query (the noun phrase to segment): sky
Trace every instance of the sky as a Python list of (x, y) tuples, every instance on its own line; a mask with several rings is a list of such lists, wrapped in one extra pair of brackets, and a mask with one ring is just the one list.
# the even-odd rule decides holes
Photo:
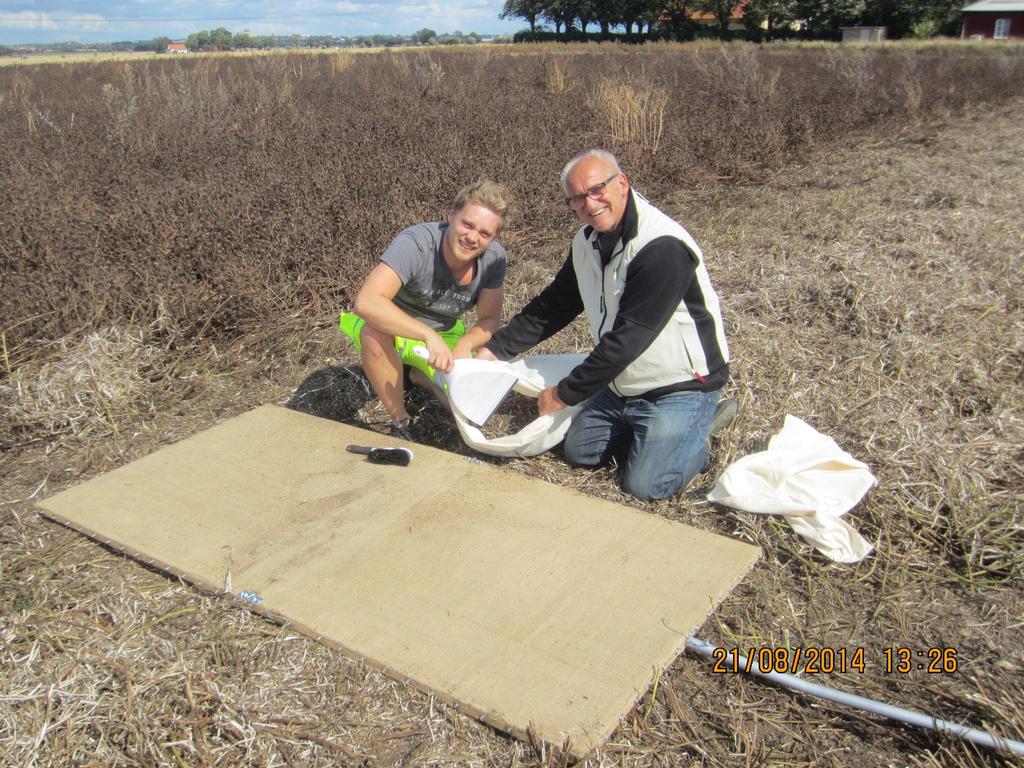
[(523, 20), (502, 21), (498, 19), (504, 0), (288, 0), (0, 0), (0, 45), (75, 41), (84, 43), (147, 40), (160, 36), (183, 40), (189, 33), (223, 26), (234, 33), (246, 30), (255, 35), (275, 34), (332, 35), (411, 34), (425, 27), (440, 33), (459, 31), (483, 34), (511, 34), (526, 26)]

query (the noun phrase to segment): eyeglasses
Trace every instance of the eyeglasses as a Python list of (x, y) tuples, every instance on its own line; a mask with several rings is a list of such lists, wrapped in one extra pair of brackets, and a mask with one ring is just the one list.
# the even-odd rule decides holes
[(605, 193), (609, 183), (619, 175), (619, 173), (614, 173), (603, 181), (590, 187), (583, 192), (569, 196), (565, 198), (566, 204), (572, 208), (579, 209), (584, 205), (587, 198), (596, 199)]

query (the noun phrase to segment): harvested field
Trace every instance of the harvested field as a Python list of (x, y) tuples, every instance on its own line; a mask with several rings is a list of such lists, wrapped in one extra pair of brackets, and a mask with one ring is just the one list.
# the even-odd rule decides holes
[[(865, 671), (809, 677), (826, 684), (1022, 740), (1024, 736), (1024, 469), (1024, 231), (1019, 223), (1024, 180), (1024, 51), (1013, 47), (755, 49), (731, 46), (595, 52), (591, 47), (503, 59), (494, 53), (287, 57), (6, 69), (0, 73), (0, 328), (2, 332), (0, 567), (0, 763), (14, 765), (558, 765), (559, 749), (518, 743), (303, 636), (260, 619), (235, 600), (179, 583), (37, 517), (32, 502), (265, 402), (283, 402), (313, 370), (354, 359), (333, 321), (391, 236), (408, 223), (442, 215), (453, 188), (485, 172), (513, 187), (519, 216), (504, 238), (511, 257), (508, 309), (514, 311), (553, 274), (574, 227), (554, 181), (565, 158), (593, 143), (618, 151), (635, 186), (686, 225), (703, 247), (724, 309), (735, 361), (730, 389), (744, 404), (708, 472), (679, 498), (645, 505), (622, 494), (613, 468), (595, 473), (568, 469), (558, 454), (501, 462), (506, 468), (756, 544), (765, 558), (698, 634), (725, 647), (864, 648)], [(1015, 761), (959, 742), (813, 702), (686, 656), (666, 669), (593, 762), (600, 765), (815, 766), (1002, 766)], [(723, 467), (779, 428), (786, 412), (804, 419), (871, 466), (880, 483), (846, 518), (878, 549), (856, 566), (831, 564), (801, 542), (784, 522), (712, 507), (702, 499)], [(604, 79), (668, 93), (656, 148), (651, 127), (617, 137), (593, 102)], [(956, 672), (885, 672), (884, 648), (956, 648)], [(433, 445), (466, 452), (442, 410), (422, 399), (414, 405)], [(544, 349), (576, 352), (586, 343), (581, 325)], [(371, 402), (356, 417), (382, 427), (385, 415)]]

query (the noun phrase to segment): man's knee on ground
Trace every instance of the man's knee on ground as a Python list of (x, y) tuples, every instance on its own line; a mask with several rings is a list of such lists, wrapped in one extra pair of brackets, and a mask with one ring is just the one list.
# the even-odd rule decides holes
[(566, 461), (570, 466), (578, 468), (595, 468), (603, 464), (605, 460), (603, 456), (590, 450), (585, 450), (581, 447), (567, 438), (563, 446), (563, 450)]
[(625, 475), (623, 482), (623, 488), (626, 492), (643, 501), (658, 500), (668, 498), (676, 494), (684, 485), (682, 477), (671, 481), (653, 481), (648, 478), (637, 478), (634, 473)]

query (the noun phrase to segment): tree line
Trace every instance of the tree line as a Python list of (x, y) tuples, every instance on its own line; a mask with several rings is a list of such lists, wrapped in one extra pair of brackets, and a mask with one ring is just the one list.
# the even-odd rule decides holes
[[(703, 36), (733, 39), (769, 40), (782, 38), (839, 39), (843, 26), (886, 26), (889, 38), (922, 37), (958, 34), (960, 10), (966, 0), (560, 0), (505, 0), (500, 19), (522, 18), (529, 24), (529, 31), (517, 34), (516, 40), (600, 38), (613, 38), (613, 30), (624, 30), (625, 38), (690, 40)], [(589, 30), (593, 25), (601, 31), (592, 34)]]
[[(247, 31), (233, 32), (221, 26), (212, 30), (201, 30), (188, 35), (185, 39), (159, 36), (150, 40), (97, 43), (64, 42), (21, 45), (14, 47), (0, 45), (0, 56), (13, 56), (22, 53), (73, 53), (85, 51), (100, 52), (166, 52), (171, 42), (184, 42), (187, 49), (194, 52), (236, 50), (310, 48), (372, 47), (469, 45), (481, 43), (485, 38), (474, 32), (464, 33), (458, 30), (450, 33), (438, 33), (427, 27), (409, 35), (381, 34), (350, 36), (324, 35), (254, 35)], [(494, 36), (485, 39), (494, 42), (507, 43), (512, 41), (510, 36)]]
[(210, 31), (203, 30), (189, 35), (184, 43), (190, 51), (285, 48), (292, 47), (316, 48), (353, 47), (387, 47), (411, 45), (444, 45), (475, 44), (481, 41), (481, 36), (474, 32), (464, 33), (460, 31), (440, 34), (426, 27), (410, 35), (380, 34), (355, 36), (320, 35), (316, 36), (304, 36), (297, 34), (286, 36), (255, 36), (246, 31), (235, 33), (221, 27)]

